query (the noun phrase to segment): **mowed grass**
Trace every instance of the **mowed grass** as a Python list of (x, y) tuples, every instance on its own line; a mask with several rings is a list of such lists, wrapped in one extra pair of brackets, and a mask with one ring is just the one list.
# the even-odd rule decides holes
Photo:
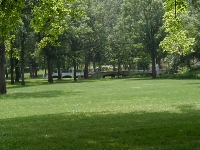
[(158, 80), (129, 78), (126, 79), (81, 80), (77, 82), (67, 80), (61, 81), (57, 81), (53, 84), (46, 83), (46, 79), (28, 79), (25, 87), (14, 85), (7, 85), (8, 95), (0, 95), (0, 150), (153, 150), (200, 150), (200, 80)]

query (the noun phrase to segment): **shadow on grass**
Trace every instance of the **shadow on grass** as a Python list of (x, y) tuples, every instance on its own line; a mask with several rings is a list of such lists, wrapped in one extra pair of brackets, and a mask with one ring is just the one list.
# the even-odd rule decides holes
[(199, 82), (192, 83), (188, 83), (186, 84), (195, 85), (200, 85), (200, 79), (199, 81), (198, 79)]
[(48, 81), (42, 80), (32, 79), (27, 81), (26, 80), (25, 85), (23, 85), (22, 87), (21, 82), (16, 82), (16, 83), (12, 85), (8, 82), (7, 83), (7, 89), (10, 90), (8, 89), (19, 88), (24, 88), (33, 86), (46, 85), (52, 85), (47, 82)]
[[(50, 90), (52, 91), (48, 90), (50, 91), (42, 91), (28, 92), (12, 93), (7, 94), (6, 97), (6, 98), (10, 99), (8, 98), (17, 99), (21, 99), (36, 98), (48, 98), (57, 97), (66, 93), (64, 91), (56, 90)], [(81, 92), (67, 92), (67, 95), (76, 95), (80, 93)]]
[(84, 150), (126, 150), (130, 149), (137, 150), (192, 150), (200, 150), (200, 124), (199, 115), (200, 111), (193, 108), (195, 106), (184, 105), (182, 106), (177, 106), (181, 113), (159, 112), (143, 112), (121, 113), (108, 112), (96, 113), (68, 113), (49, 115), (34, 116), (22, 118), (4, 119), (0, 120), (0, 149), (5, 150), (28, 150)]
[(6, 84), (10, 86), (7, 86), (8, 91), (9, 89), (18, 88), (24, 88), (34, 86), (46, 85), (51, 86), (53, 84), (60, 84), (75, 83), (80, 83), (91, 82), (95, 82), (99, 80), (95, 79), (81, 79), (76, 81), (70, 80), (64, 80), (66, 79), (58, 80), (54, 80), (54, 82), (52, 83), (48, 83), (48, 81), (43, 79), (42, 80), (40, 79), (41, 80), (35, 79), (31, 79), (27, 81), (26, 80), (26, 85), (23, 86), (22, 87), (21, 82), (16, 83), (12, 85), (9, 83)]

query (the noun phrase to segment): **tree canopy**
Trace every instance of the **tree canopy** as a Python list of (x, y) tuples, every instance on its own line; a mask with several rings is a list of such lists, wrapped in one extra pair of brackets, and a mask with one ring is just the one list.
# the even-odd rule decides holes
[(183, 55), (190, 53), (192, 50), (191, 46), (193, 45), (195, 40), (194, 37), (190, 37), (189, 33), (188, 32), (185, 28), (184, 19), (185, 15), (188, 15), (188, 5), (186, 1), (182, 0), (176, 0), (174, 4), (174, 0), (167, 0), (164, 4), (166, 12), (165, 11), (164, 18), (164, 25), (167, 35), (160, 45), (164, 50), (169, 52), (172, 53), (177, 53)]
[(153, 78), (157, 77), (156, 69), (156, 65), (163, 65), (177, 69), (180, 64), (190, 66), (193, 60), (200, 60), (199, 42), (200, 44), (199, 31), (200, 27), (199, 22), (199, 0), (125, 0), (28, 0), (0, 0), (0, 94), (6, 94), (6, 78), (10, 74), (11, 83), (14, 84), (14, 76), (16, 82), (21, 81), (21, 85), (25, 85), (24, 76), (25, 68), (29, 68), (30, 77), (37, 77), (37, 69), (44, 69), (44, 77), (48, 77), (48, 82), (52, 84), (53, 80), (52, 74), (56, 67), (59, 73), (58, 78), (61, 79), (61, 74), (62, 70), (73, 70), (74, 74), (74, 81), (77, 77), (76, 70), (84, 70), (84, 78), (88, 78), (92, 73), (90, 70), (96, 71), (101, 69), (103, 65), (111, 65), (114, 71), (118, 70), (118, 74), (123, 69), (132, 70), (137, 69), (150, 70)]

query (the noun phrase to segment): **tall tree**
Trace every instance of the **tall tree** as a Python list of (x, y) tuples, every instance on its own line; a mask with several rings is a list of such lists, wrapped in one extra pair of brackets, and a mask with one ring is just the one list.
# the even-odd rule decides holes
[(16, 32), (17, 25), (20, 23), (21, 17), (21, 11), (23, 7), (24, 3), (24, 1), (22, 0), (13, 1), (9, 0), (1, 0), (0, 3), (0, 94), (6, 94), (7, 90), (6, 90), (5, 71), (5, 40), (9, 38), (10, 34)]
[[(80, 61), (83, 56), (84, 52), (84, 49), (86, 49), (86, 45), (85, 44), (88, 38), (89, 33), (93, 32), (92, 31), (88, 24), (87, 25), (89, 19), (86, 13), (87, 5), (84, 0), (83, 1), (79, 1), (75, 2), (72, 3), (71, 8), (73, 8), (74, 11), (71, 12), (70, 15), (69, 21), (67, 22), (68, 26), (67, 31), (66, 29), (65, 33), (67, 37), (70, 49), (70, 51), (68, 56), (71, 57), (73, 69), (74, 75), (73, 73), (74, 81), (78, 80), (76, 74), (78, 66), (78, 61)], [(84, 14), (82, 15), (77, 15), (77, 12)]]
[(93, 62), (93, 68), (95, 71), (96, 62), (98, 62), (102, 61), (105, 53), (105, 46), (107, 42), (107, 36), (108, 34), (106, 33), (105, 20), (106, 12), (104, 8), (104, 3), (100, 1), (86, 0), (87, 9), (85, 10), (86, 12), (87, 17), (89, 18), (86, 22), (88, 26), (91, 30), (91, 32), (86, 32), (84, 38), (84, 53), (85, 61), (84, 74), (84, 78), (88, 78), (88, 69), (90, 62)]
[(34, 28), (35, 32), (40, 33), (42, 34), (43, 38), (40, 42), (39, 45), (40, 48), (45, 48), (45, 52), (47, 57), (48, 67), (48, 82), (51, 83), (53, 82), (52, 73), (52, 66), (48, 66), (53, 64), (52, 63), (52, 58), (54, 46), (57, 45), (58, 36), (63, 33), (67, 26), (66, 21), (68, 18), (72, 10), (69, 6), (71, 2), (71, 0), (40, 0), (37, 5), (34, 7), (33, 12), (34, 17), (31, 21), (31, 26)]
[(162, 0), (125, 0), (122, 6), (122, 13), (121, 20), (119, 23), (121, 27), (125, 30), (128, 35), (123, 35), (128, 37), (126, 38), (129, 38), (125, 40), (131, 41), (131, 43), (137, 44), (141, 43), (143, 46), (142, 50), (150, 55), (152, 63), (152, 78), (156, 78), (156, 69), (155, 71), (156, 58), (158, 54), (158, 50), (159, 44), (162, 39), (158, 36), (160, 32), (161, 28), (163, 24), (162, 22), (162, 18), (164, 13), (163, 2)]

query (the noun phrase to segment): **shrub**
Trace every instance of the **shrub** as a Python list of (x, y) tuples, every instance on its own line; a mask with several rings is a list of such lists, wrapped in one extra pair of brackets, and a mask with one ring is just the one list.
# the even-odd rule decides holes
[(161, 78), (174, 79), (200, 79), (200, 73), (199, 68), (200, 70), (199, 66), (198, 68), (190, 68), (186, 67), (182, 67), (178, 69), (178, 73), (172, 74), (167, 74), (161, 75)]

